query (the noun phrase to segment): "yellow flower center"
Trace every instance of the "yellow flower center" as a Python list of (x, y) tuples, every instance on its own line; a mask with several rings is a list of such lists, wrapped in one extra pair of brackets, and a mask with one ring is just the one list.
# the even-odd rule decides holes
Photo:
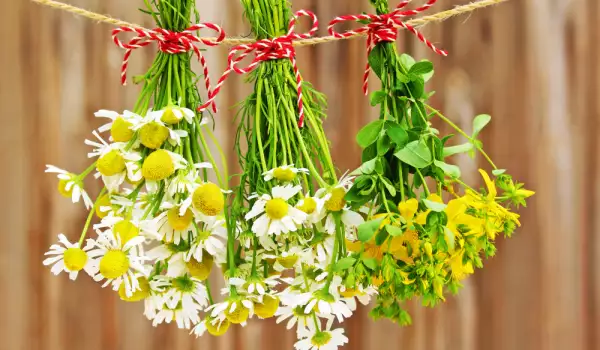
[(223, 210), (225, 202), (224, 196), (220, 188), (216, 185), (212, 183), (205, 183), (196, 189), (194, 193), (192, 198), (193, 206), (202, 213), (209, 216), (215, 216)]
[(314, 346), (319, 347), (326, 345), (331, 341), (332, 337), (332, 336), (329, 332), (317, 331), (313, 337), (311, 338), (311, 342)]
[(188, 208), (182, 217), (179, 215), (180, 207), (174, 207), (167, 212), (167, 220), (169, 224), (174, 230), (181, 231), (185, 230), (189, 227), (192, 222), (193, 218), (193, 213)]
[(317, 204), (315, 200), (311, 197), (307, 197), (303, 199), (303, 204), (298, 207), (298, 209), (309, 215), (313, 213), (314, 213), (317, 208)]
[(231, 305), (229, 305), (225, 312), (225, 316), (229, 321), (230, 322), (234, 324), (240, 324), (248, 320), (249, 314), (249, 310), (240, 302), (235, 302), (236, 306), (234, 311), (232, 312), (228, 311), (231, 309)]
[(335, 212), (340, 211), (345, 207), (346, 203), (345, 197), (346, 193), (345, 189), (341, 187), (337, 187), (332, 190), (330, 198), (325, 202), (325, 208), (329, 211)]
[(205, 321), (205, 323), (208, 333), (214, 336), (221, 336), (225, 334), (230, 326), (230, 322), (226, 319), (221, 322), (216, 322), (213, 326), (212, 322), (212, 318), (207, 317)]
[(102, 175), (107, 176), (113, 176), (122, 172), (125, 170), (125, 161), (123, 157), (119, 151), (115, 150), (112, 150), (99, 158), (96, 165), (97, 169)]
[(273, 172), (273, 177), (281, 181), (288, 181), (286, 182), (293, 181), (296, 177), (296, 175), (291, 169), (287, 168), (275, 168)]
[(60, 179), (58, 183), (58, 191), (62, 196), (67, 198), (71, 198), (73, 190), (74, 185), (71, 185), (71, 186), (68, 191), (66, 188), (68, 182), (73, 181), (71, 180)]
[(288, 269), (292, 269), (298, 260), (298, 256), (296, 255), (289, 255), (291, 256), (283, 257), (278, 257), (276, 260), (279, 264)]
[(143, 300), (150, 296), (150, 288), (149, 281), (144, 277), (138, 277), (139, 289), (134, 291), (133, 295), (129, 297), (126, 295), (125, 284), (123, 283), (120, 287), (118, 291), (120, 297), (123, 301), (130, 302), (135, 302)]
[(121, 241), (121, 245), (123, 246), (130, 240), (138, 236), (139, 234), (139, 228), (134, 225), (131, 221), (127, 220), (122, 220), (115, 224), (113, 229), (114, 233), (120, 237)]
[(276, 312), (279, 307), (279, 302), (280, 302), (279, 298), (270, 296), (271, 295), (264, 295), (263, 298), (263, 302), (254, 304), (254, 313), (261, 318), (264, 319), (270, 318), (274, 316)]
[(157, 150), (149, 155), (144, 161), (142, 168), (142, 174), (145, 179), (151, 181), (159, 181), (167, 178), (172, 175), (175, 171), (175, 166), (173, 161), (170, 155), (167, 151), (163, 150)]
[(174, 109), (169, 107), (165, 109), (163, 114), (161, 118), (161, 121), (165, 123), (170, 125), (179, 123), (182, 120), (174, 113)]
[(281, 219), (287, 215), (289, 210), (288, 203), (283, 200), (279, 198), (273, 198), (275, 199), (268, 200), (265, 207), (265, 211), (267, 215), (270, 219), (277, 220)]
[(192, 277), (196, 278), (202, 281), (207, 280), (211, 272), (213, 265), (213, 260), (212, 256), (205, 252), (203, 255), (203, 260), (200, 262), (194, 258), (190, 259), (191, 260), (185, 263)]
[(86, 253), (82, 249), (78, 248), (68, 248), (64, 253), (64, 263), (66, 268), (70, 271), (79, 271), (83, 269), (87, 261), (88, 257)]
[(98, 198), (97, 201), (95, 208), (95, 212), (97, 216), (98, 217), (102, 219), (103, 218), (107, 216), (109, 211), (102, 211), (101, 208), (104, 207), (110, 207), (111, 203), (110, 194), (107, 193)]
[(99, 266), (100, 270), (100, 274), (104, 277), (108, 279), (115, 279), (124, 275), (128, 271), (129, 267), (129, 259), (124, 251), (118, 250), (112, 250), (107, 252), (100, 262)]
[(152, 122), (142, 126), (139, 132), (141, 143), (148, 148), (153, 149), (158, 149), (167, 139), (169, 135), (169, 131), (167, 127), (156, 122)]
[(111, 128), (111, 136), (115, 142), (129, 142), (132, 138), (134, 134), (134, 131), (130, 129), (133, 125), (121, 117), (117, 117), (114, 121)]

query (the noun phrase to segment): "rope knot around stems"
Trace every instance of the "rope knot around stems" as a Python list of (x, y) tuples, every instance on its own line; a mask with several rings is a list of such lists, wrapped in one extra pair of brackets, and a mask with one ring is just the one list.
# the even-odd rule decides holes
[[(444, 56), (448, 55), (446, 51), (439, 49), (432, 43), (424, 37), (424, 35), (411, 25), (405, 22), (403, 18), (417, 15), (427, 10), (435, 4), (438, 0), (430, 0), (422, 6), (412, 10), (403, 10), (410, 2), (410, 0), (403, 0), (393, 11), (387, 14), (377, 15), (372, 14), (350, 15), (337, 17), (330, 22), (328, 28), (329, 34), (336, 38), (341, 39), (367, 33), (367, 54), (370, 55), (374, 47), (381, 42), (392, 42), (396, 41), (399, 28), (403, 28), (408, 30), (416, 36), (422, 42), (437, 54)], [(366, 26), (340, 33), (335, 30), (336, 25), (345, 22), (367, 22)], [(367, 63), (363, 81), (363, 91), (366, 96), (368, 93), (368, 82), (371, 66)]]
[[(296, 81), (296, 86), (298, 98), (299, 127), (303, 127), (305, 118), (301, 76), (297, 66), (296, 53), (293, 43), (296, 40), (307, 39), (315, 35), (318, 29), (318, 21), (317, 17), (313, 12), (305, 10), (301, 10), (296, 12), (290, 21), (287, 34), (282, 36), (271, 39), (263, 39), (250, 44), (246, 44), (238, 45), (232, 48), (228, 56), (228, 69), (224, 72), (211, 95), (205, 104), (199, 107), (199, 111), (205, 110), (209, 105), (213, 104), (216, 97), (225, 81), (232, 72), (239, 74), (246, 74), (251, 72), (257, 68), (260, 63), (271, 60), (284, 59), (288, 59), (291, 61)], [(300, 34), (295, 32), (296, 21), (301, 17), (309, 17), (312, 21), (312, 27), (308, 32)], [(245, 67), (240, 67), (240, 62), (253, 52), (255, 57), (250, 64)]]
[[(162, 28), (158, 28), (150, 30), (142, 28), (121, 26), (113, 30), (112, 35), (114, 43), (119, 47), (126, 50), (121, 68), (121, 81), (122, 85), (126, 85), (127, 79), (127, 71), (129, 60), (133, 50), (147, 46), (154, 42), (158, 43), (158, 51), (169, 54), (177, 54), (186, 53), (192, 51), (197, 57), (202, 67), (208, 96), (212, 96), (212, 90), (210, 82), (208, 66), (204, 56), (196, 44), (201, 43), (208, 46), (216, 46), (225, 40), (226, 35), (223, 29), (217, 25), (210, 23), (198, 23), (180, 32), (173, 31)], [(209, 29), (217, 33), (217, 37), (213, 39), (207, 39), (198, 36), (194, 33), (202, 29)], [(118, 36), (124, 32), (129, 32), (137, 35), (127, 42), (121, 41)], [(216, 113), (217, 109), (215, 103), (211, 103), (212, 110)]]

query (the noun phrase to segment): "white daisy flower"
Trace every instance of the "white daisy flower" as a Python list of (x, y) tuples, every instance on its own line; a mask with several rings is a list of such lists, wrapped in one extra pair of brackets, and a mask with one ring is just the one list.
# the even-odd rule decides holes
[(180, 155), (163, 149), (152, 151), (144, 160), (142, 166), (142, 175), (146, 182), (146, 186), (149, 192), (157, 192), (158, 188), (158, 182), (166, 179), (173, 175), (178, 170), (186, 168), (188, 164), (186, 160)]
[(87, 209), (92, 208), (94, 204), (87, 193), (83, 188), (83, 181), (75, 174), (70, 173), (53, 165), (47, 165), (46, 173), (56, 173), (59, 180), (58, 186), (58, 190), (61, 195), (67, 198), (71, 198), (73, 203), (78, 203), (80, 199), (82, 199)]
[(177, 307), (177, 305), (181, 303), (184, 308), (202, 309), (208, 305), (208, 297), (207, 290), (202, 281), (187, 275), (183, 275), (170, 279), (171, 287), (167, 289), (163, 296), (163, 300), (168, 307), (172, 309)]
[[(147, 220), (141, 220), (143, 213), (138, 210), (134, 209), (129, 219), (112, 212), (106, 216), (97, 224), (93, 226), (94, 230), (99, 234), (104, 231), (108, 233), (110, 230), (111, 234), (119, 235), (120, 240), (123, 245), (133, 238), (140, 236), (144, 237), (146, 239), (157, 239), (158, 235), (157, 228), (154, 222)], [(143, 248), (140, 246), (135, 246), (136, 249)]]
[(296, 195), (301, 191), (302, 187), (298, 186), (287, 185), (285, 186), (277, 186), (272, 189), (272, 195), (261, 195), (254, 204), (250, 212), (246, 214), (245, 219), (249, 220), (261, 215), (254, 222), (252, 226), (252, 231), (259, 237), (273, 234), (278, 235), (284, 233), (293, 232), (297, 231), (299, 225), (303, 223), (307, 216), (305, 213), (289, 204), (287, 201)]
[(208, 222), (200, 224), (201, 230), (197, 232), (191, 244), (191, 248), (186, 254), (186, 259), (189, 260), (193, 257), (197, 261), (203, 261), (203, 255), (204, 251), (216, 258), (221, 256), (226, 252), (224, 241), (227, 241), (227, 230), (225, 220), (221, 219), (213, 219)]
[(225, 316), (230, 323), (236, 324), (245, 325), (247, 320), (253, 315), (253, 302), (247, 299), (237, 297), (234, 299), (227, 299), (220, 303), (213, 304), (206, 309), (206, 313), (210, 312), (210, 317), (217, 318)]
[(153, 219), (159, 235), (158, 238), (163, 241), (179, 244), (183, 240), (187, 240), (194, 229), (194, 217), (192, 211), (189, 209), (180, 216), (180, 208), (172, 203), (164, 201), (160, 208), (164, 211)]
[(152, 323), (155, 327), (163, 323), (169, 324), (174, 321), (175, 321), (179, 329), (190, 329), (193, 324), (197, 324), (200, 320), (199, 313), (201, 310), (194, 305), (186, 307), (181, 303), (172, 308), (165, 303), (160, 310), (158, 310), (152, 319)]
[(144, 299), (144, 314), (149, 320), (153, 320), (159, 310), (160, 311), (163, 307), (165, 301), (163, 297), (166, 291), (171, 285), (169, 279), (159, 278), (155, 277), (149, 281), (149, 286), (150, 288), (149, 293), (150, 295)]
[[(177, 194), (192, 193), (194, 192), (200, 179), (196, 170), (190, 170), (186, 172), (181, 171), (177, 172), (176, 176), (171, 179), (168, 185), (167, 189), (167, 193), (169, 198), (174, 198)], [(194, 165), (194, 169), (212, 169), (212, 165), (209, 163), (198, 163)]]
[(272, 169), (264, 173), (263, 172), (264, 181), (269, 181), (273, 179), (276, 179), (282, 182), (290, 182), (296, 179), (299, 173), (309, 174), (309, 170), (304, 168), (295, 168), (293, 164), (289, 165), (284, 165), (280, 167)]
[(101, 126), (98, 130), (100, 132), (105, 132), (110, 130), (111, 134), (111, 140), (115, 142), (128, 142), (134, 137), (134, 130), (132, 130), (132, 126), (140, 121), (142, 117), (136, 114), (126, 110), (122, 114), (114, 111), (106, 110), (100, 110), (94, 114), (97, 117), (110, 119), (110, 122)]
[(190, 109), (177, 106), (169, 106), (164, 109), (148, 113), (153, 113), (157, 119), (165, 123), (170, 125), (180, 123), (184, 118), (188, 123), (193, 124), (194, 122), (194, 118), (196, 117), (196, 113)]
[(335, 234), (336, 225), (333, 213), (341, 213), (341, 220), (344, 225), (346, 233), (354, 231), (360, 224), (364, 223), (364, 218), (358, 213), (351, 210), (346, 204), (345, 195), (352, 185), (354, 177), (343, 176), (342, 178), (336, 186), (330, 189), (320, 189), (315, 196), (321, 198), (324, 202), (324, 207), (328, 213), (325, 225), (325, 231), (330, 234)]
[(183, 275), (186, 271), (187, 267), (185, 257), (186, 254), (189, 249), (189, 245), (185, 241), (181, 241), (180, 244), (166, 243), (168, 244), (161, 244), (149, 250), (147, 254), (150, 259), (156, 261), (163, 261), (168, 263), (168, 268), (166, 274), (169, 277), (177, 277)]
[(339, 322), (343, 322), (344, 319), (352, 316), (352, 312), (348, 305), (335, 296), (330, 293), (319, 290), (312, 294), (311, 298), (304, 308), (304, 312), (308, 314), (316, 308), (318, 309), (317, 314), (322, 317), (335, 316)]
[(344, 345), (348, 343), (348, 339), (344, 334), (344, 329), (342, 328), (331, 330), (332, 322), (328, 322), (325, 330), (312, 329), (302, 334), (302, 339), (295, 343), (294, 346), (296, 350), (336, 350)]
[(225, 191), (215, 184), (210, 182), (197, 182), (192, 184), (187, 197), (181, 204), (180, 211), (180, 215), (183, 215), (190, 207), (198, 221), (209, 222), (215, 219), (215, 217), (222, 213), (225, 205), (225, 194), (232, 191)]
[(335, 239), (335, 235), (326, 236), (312, 247), (313, 255), (319, 263), (323, 263), (325, 267), (331, 259), (331, 255), (333, 254)]
[(144, 237), (138, 236), (131, 239), (124, 245), (121, 244), (121, 240), (119, 235), (115, 235), (110, 231), (106, 231), (98, 237), (95, 243), (95, 248), (89, 251), (88, 255), (99, 272), (94, 276), (94, 280), (98, 282), (104, 279), (106, 280), (102, 286), (103, 288), (111, 284), (115, 291), (119, 290), (121, 283), (125, 285), (125, 294), (129, 297), (137, 290), (139, 290), (139, 283), (136, 275), (136, 271), (144, 276), (148, 276), (148, 272), (143, 262), (149, 259), (138, 254), (139, 250), (137, 246), (141, 245), (144, 241)]
[(307, 218), (304, 225), (308, 227), (321, 223), (326, 214), (325, 208), (324, 206), (325, 202), (322, 198), (316, 197), (312, 197), (307, 194), (306, 196), (297, 203), (296, 208), (297, 208), (307, 214)]
[(141, 162), (142, 157), (139, 152), (126, 150), (127, 144), (117, 142), (110, 144), (103, 140), (95, 130), (93, 134), (100, 142), (91, 141), (86, 139), (85, 143), (96, 148), (91, 152), (87, 154), (89, 158), (99, 157), (96, 164), (97, 171), (96, 178), (101, 177), (105, 185), (110, 192), (118, 192), (120, 185), (124, 182), (126, 178), (130, 181), (137, 182), (142, 179)]
[(149, 149), (159, 149), (166, 140), (170, 145), (175, 146), (181, 145), (181, 139), (188, 136), (188, 131), (171, 128), (168, 124), (161, 120), (163, 113), (160, 111), (149, 111), (146, 116), (132, 126), (132, 129), (139, 132), (140, 142)]
[(193, 329), (191, 333), (195, 334), (197, 338), (203, 336), (207, 330), (210, 334), (214, 336), (220, 336), (226, 333), (230, 326), (230, 323), (223, 314), (219, 317), (215, 318), (208, 317), (204, 320), (200, 321)]
[(287, 306), (280, 306), (274, 315), (277, 316), (276, 323), (278, 324), (283, 322), (287, 320), (286, 327), (288, 330), (296, 327), (296, 332), (299, 334), (304, 334), (308, 331), (316, 328), (314, 322), (313, 313), (305, 313), (303, 307)]
[(91, 276), (94, 276), (96, 272), (95, 266), (89, 262), (88, 253), (94, 246), (94, 242), (92, 239), (88, 239), (84, 247), (80, 249), (79, 244), (69, 242), (65, 235), (61, 233), (58, 236), (58, 241), (63, 245), (57, 244), (50, 245), (49, 251), (43, 255), (49, 256), (42, 262), (46, 266), (52, 265), (51, 272), (56, 275), (63, 271), (69, 274), (69, 279), (74, 280), (77, 278), (79, 271), (83, 270)]

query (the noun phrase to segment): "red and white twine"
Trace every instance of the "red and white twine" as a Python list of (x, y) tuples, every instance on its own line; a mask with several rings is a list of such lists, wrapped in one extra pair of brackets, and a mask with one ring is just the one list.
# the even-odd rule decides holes
[[(438, 55), (447, 56), (447, 52), (438, 48), (424, 37), (425, 36), (412, 26), (404, 22), (403, 18), (416, 15), (427, 10), (437, 2), (437, 0), (430, 0), (421, 7), (411, 10), (401, 10), (410, 3), (410, 0), (404, 0), (397, 6), (395, 10), (387, 14), (379, 15), (370, 14), (350, 15), (337, 17), (330, 22), (328, 28), (329, 34), (336, 38), (342, 39), (365, 33), (368, 35), (367, 44), (368, 55), (378, 43), (396, 41), (398, 32), (398, 28), (404, 28), (412, 32), (422, 42)], [(367, 21), (368, 24), (360, 28), (342, 33), (336, 32), (334, 28), (336, 24), (349, 21), (358, 22)], [(368, 62), (367, 64), (363, 80), (363, 91), (367, 96), (368, 92), (368, 81), (371, 67)]]
[[(197, 46), (197, 42), (209, 46), (214, 46), (218, 45), (225, 39), (226, 35), (222, 28), (212, 23), (200, 23), (192, 26), (181, 32), (176, 32), (161, 28), (150, 30), (138, 28), (122, 26), (113, 30), (112, 35), (114, 43), (119, 47), (126, 50), (121, 68), (121, 83), (126, 86), (127, 78), (127, 70), (130, 57), (133, 50), (147, 46), (153, 42), (157, 42), (158, 48), (161, 52), (172, 54), (178, 54), (193, 51), (197, 57), (203, 69), (205, 83), (209, 98), (212, 93), (207, 62)], [(210, 39), (201, 38), (193, 33), (202, 29), (211, 29), (217, 33), (217, 39)], [(127, 43), (122, 42), (117, 36), (123, 32), (128, 32), (138, 34)], [(214, 102), (210, 104), (214, 112), (218, 111)]]
[[(303, 127), (305, 118), (304, 113), (304, 107), (302, 87), (302, 79), (296, 61), (296, 53), (293, 43), (294, 40), (307, 39), (315, 35), (318, 29), (318, 21), (317, 17), (313, 12), (305, 10), (300, 10), (294, 14), (294, 16), (290, 21), (287, 34), (276, 38), (259, 40), (251, 44), (244, 44), (233, 47), (228, 56), (228, 68), (222, 75), (206, 103), (199, 107), (199, 111), (203, 111), (209, 106), (214, 103), (215, 98), (221, 89), (223, 84), (232, 72), (239, 74), (246, 74), (252, 72), (262, 62), (270, 60), (287, 59), (291, 61), (295, 76), (298, 99), (299, 127)], [(301, 34), (295, 33), (295, 26), (298, 18), (305, 16), (312, 18), (312, 28), (306, 33)], [(243, 68), (239, 67), (240, 62), (254, 51), (255, 55), (253, 60), (247, 67)]]

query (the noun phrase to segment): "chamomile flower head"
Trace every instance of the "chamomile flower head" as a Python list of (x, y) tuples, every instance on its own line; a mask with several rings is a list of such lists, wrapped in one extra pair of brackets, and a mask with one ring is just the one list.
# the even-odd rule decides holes
[(303, 198), (297, 203), (296, 208), (307, 214), (307, 218), (306, 216), (305, 226), (309, 226), (321, 223), (326, 214), (325, 207), (325, 202), (322, 198), (316, 197), (312, 197), (307, 194), (304, 198)]
[(87, 193), (83, 188), (83, 180), (79, 178), (76, 174), (73, 174), (52, 165), (47, 165), (46, 173), (56, 173), (59, 180), (58, 185), (58, 191), (63, 197), (70, 198), (73, 203), (78, 203), (82, 199), (87, 209), (90, 209), (94, 204)]
[(103, 288), (111, 284), (114, 291), (118, 291), (123, 283), (125, 286), (125, 295), (131, 297), (135, 291), (140, 289), (138, 278), (139, 275), (147, 276), (148, 272), (144, 264), (147, 258), (138, 254), (141, 249), (135, 249), (144, 242), (144, 238), (140, 236), (133, 238), (123, 245), (121, 243), (120, 237), (108, 232), (101, 233), (95, 243), (95, 248), (89, 251), (88, 255), (91, 259), (98, 272), (93, 279), (98, 282), (104, 280)]
[[(158, 235), (153, 222), (146, 220), (141, 220), (142, 213), (125, 216), (119, 214), (111, 213), (100, 220), (100, 223), (94, 225), (94, 229), (100, 234), (111, 234), (117, 238), (118, 237), (122, 245), (127, 244), (132, 239), (140, 236), (145, 239), (155, 239)], [(133, 249), (141, 249), (142, 245), (136, 245)], [(130, 212), (136, 213), (138, 211), (134, 209)]]
[(198, 220), (206, 222), (212, 220), (223, 211), (225, 204), (225, 191), (215, 184), (210, 182), (196, 182), (192, 187), (189, 196), (182, 202), (180, 210), (183, 212), (191, 207), (195, 210), (195, 214)]
[(191, 332), (197, 336), (195, 337), (201, 337), (206, 332), (214, 336), (221, 336), (225, 334), (229, 328), (231, 324), (224, 316), (215, 318), (209, 316), (204, 320), (200, 321), (194, 328)]
[(163, 212), (154, 218), (155, 223), (159, 235), (159, 239), (165, 242), (179, 244), (182, 239), (187, 239), (189, 235), (194, 229), (194, 216), (191, 209), (188, 209), (181, 214), (180, 207), (168, 202), (164, 202), (161, 206)]
[(160, 276), (158, 278), (168, 278), (170, 282), (170, 286), (166, 291), (163, 296), (165, 303), (168, 307), (173, 309), (177, 307), (178, 304), (181, 304), (183, 308), (196, 309), (201, 310), (208, 305), (208, 297), (207, 290), (202, 281), (184, 274), (180, 276), (171, 278)]
[(280, 306), (275, 313), (276, 319), (276, 323), (281, 323), (287, 320), (286, 327), (288, 330), (296, 327), (296, 332), (299, 334), (304, 334), (310, 330), (315, 329), (314, 316), (314, 312), (305, 313), (304, 308), (305, 307), (299, 306), (285, 305), (287, 306)]
[(171, 125), (177, 124), (183, 120), (191, 124), (194, 122), (194, 118), (196, 117), (196, 113), (190, 109), (177, 106), (168, 106), (168, 107), (151, 113), (155, 114), (156, 118), (160, 118), (160, 120), (166, 124)]
[(91, 276), (95, 276), (96, 270), (94, 264), (91, 265), (88, 253), (93, 247), (95, 243), (90, 238), (82, 249), (77, 243), (70, 243), (64, 234), (59, 234), (58, 237), (59, 244), (55, 244), (51, 245), (49, 251), (44, 254), (49, 257), (42, 262), (46, 266), (52, 265), (51, 272), (56, 275), (63, 271), (69, 274), (69, 279), (74, 280), (77, 278), (79, 271), (83, 270)]
[(182, 303), (178, 303), (175, 307), (170, 307), (165, 302), (152, 318), (152, 323), (155, 327), (163, 323), (169, 324), (174, 321), (180, 329), (189, 329), (200, 321), (199, 313), (202, 309), (192, 306), (184, 307)]
[(275, 179), (281, 182), (290, 182), (294, 181), (299, 173), (309, 174), (308, 169), (302, 168), (295, 168), (293, 164), (289, 165), (284, 165), (277, 168), (272, 169), (264, 173), (263, 174), (264, 181), (269, 181)]
[(187, 271), (185, 256), (190, 247), (188, 242), (182, 239), (178, 244), (172, 243), (167, 243), (161, 244), (149, 250), (147, 254), (150, 259), (154, 261), (166, 262), (168, 265), (166, 276), (175, 277), (182, 275)]
[(160, 149), (149, 154), (144, 160), (142, 167), (142, 176), (148, 181), (160, 181), (166, 179), (174, 174), (176, 170), (182, 169), (187, 166), (187, 161), (182, 156), (172, 152)]
[(314, 329), (308, 331), (300, 335), (301, 337), (294, 345), (295, 350), (336, 350), (348, 343), (348, 338), (345, 336), (343, 328), (331, 330), (332, 322), (328, 322), (326, 328), (322, 330)]
[(238, 296), (236, 297), (228, 297), (225, 301), (211, 305), (205, 310), (211, 314), (209, 315), (213, 318), (225, 317), (231, 324), (240, 324), (244, 325), (249, 318), (253, 315), (253, 302), (247, 299)]
[(317, 313), (320, 316), (335, 316), (339, 322), (343, 322), (344, 319), (352, 316), (352, 312), (348, 305), (341, 300), (340, 299), (339, 295), (335, 295), (327, 290), (320, 289), (312, 293), (309, 301), (306, 305), (304, 310), (306, 314), (314, 310), (318, 310)]
[(204, 222), (199, 223), (200, 230), (197, 231), (191, 243), (191, 248), (186, 255), (186, 259), (188, 260), (192, 258), (200, 262), (204, 260), (204, 255), (207, 253), (215, 258), (219, 258), (225, 254), (225, 246), (224, 242), (227, 238), (227, 230), (224, 219), (213, 219), (203, 223)]
[(284, 233), (295, 232), (304, 221), (307, 215), (287, 202), (302, 190), (301, 186), (286, 185), (284, 186), (277, 186), (272, 189), (271, 195), (265, 194), (258, 197), (251, 210), (246, 214), (245, 219), (250, 220), (256, 218), (252, 226), (252, 230), (258, 237), (272, 234), (277, 235)]
[(176, 146), (181, 145), (181, 139), (188, 136), (187, 131), (172, 128), (166, 123), (161, 120), (163, 114), (159, 111), (149, 111), (146, 116), (133, 126), (133, 130), (138, 131), (141, 144), (150, 149), (159, 149), (166, 141), (172, 146)]
[(110, 131), (112, 141), (117, 142), (122, 142), (127, 143), (133, 138), (135, 133), (132, 127), (142, 119), (142, 117), (129, 111), (125, 111), (122, 113), (106, 110), (100, 110), (94, 114), (97, 117), (110, 119), (110, 122), (101, 126), (97, 131), (103, 132)]
[(176, 194), (180, 194), (193, 193), (198, 186), (200, 180), (197, 169), (211, 169), (212, 165), (209, 163), (197, 163), (193, 165), (193, 169), (183, 170), (178, 171), (176, 175), (170, 180), (167, 189), (167, 193), (169, 198), (175, 198)]

